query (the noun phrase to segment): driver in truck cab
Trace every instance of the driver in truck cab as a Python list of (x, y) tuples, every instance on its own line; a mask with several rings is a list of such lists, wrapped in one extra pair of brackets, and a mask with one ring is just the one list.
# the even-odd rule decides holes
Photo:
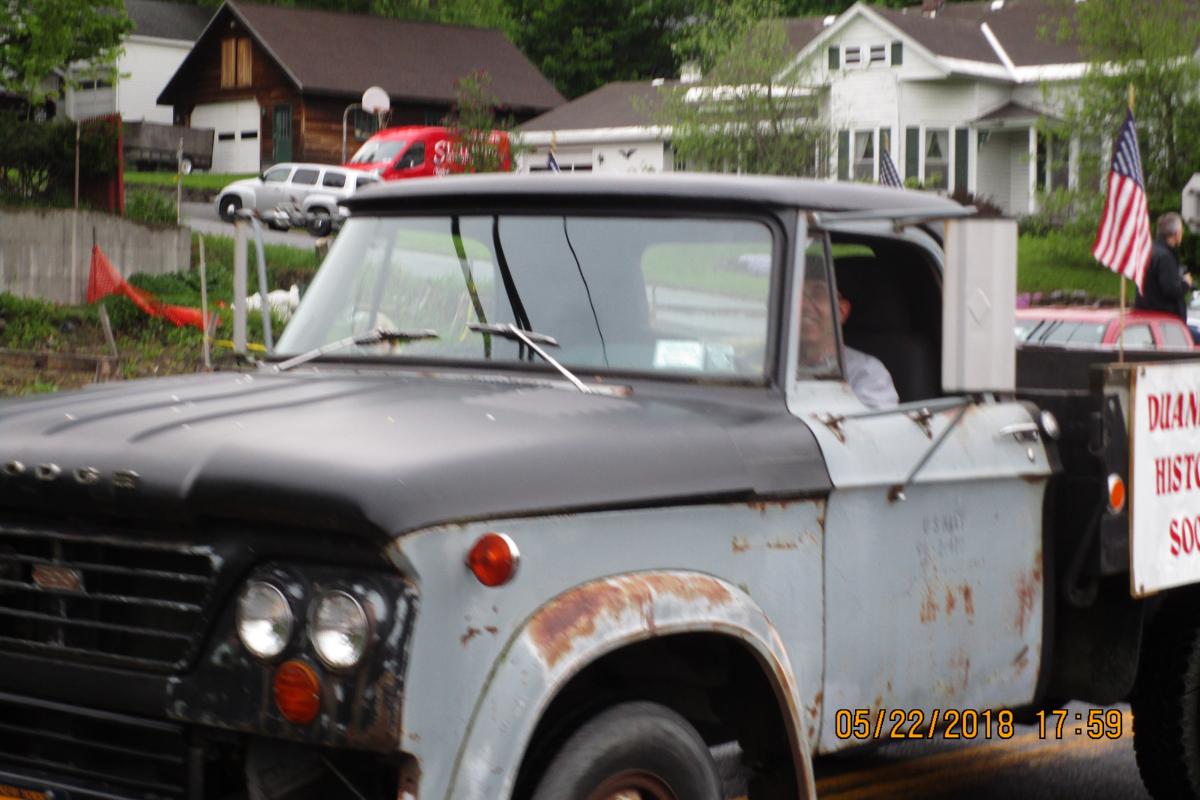
[[(814, 274), (807, 269), (800, 311), (801, 358), (805, 366), (812, 367), (826, 366), (837, 367), (837, 336), (834, 325), (829, 283), (822, 271)], [(891, 375), (881, 361), (869, 354), (845, 345), (843, 360), (846, 378), (854, 393), (863, 404), (871, 408), (888, 408), (898, 404), (898, 396)], [(838, 292), (837, 299), (837, 323), (844, 326), (853, 307), (850, 301)]]

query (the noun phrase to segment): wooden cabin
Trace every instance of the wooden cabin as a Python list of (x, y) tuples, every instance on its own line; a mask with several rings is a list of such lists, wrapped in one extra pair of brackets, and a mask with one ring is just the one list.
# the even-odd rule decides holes
[(347, 151), (350, 155), (372, 131), (374, 119), (355, 108), (368, 86), (381, 86), (392, 102), (386, 125), (440, 124), (455, 103), (457, 81), (475, 73), (487, 74), (499, 110), (520, 122), (565, 102), (562, 96), (525, 56), (499, 31), (354, 14), (249, 4), (229, 0), (221, 6), (158, 98), (158, 103), (173, 105), (176, 123), (216, 130), (212, 171), (234, 173), (258, 172), (270, 164), (283, 161), (342, 162), (344, 114), (347, 121)]

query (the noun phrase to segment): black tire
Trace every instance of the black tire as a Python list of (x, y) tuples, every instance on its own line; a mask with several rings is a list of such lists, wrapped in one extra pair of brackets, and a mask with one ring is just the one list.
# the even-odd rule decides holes
[(321, 208), (311, 209), (307, 227), (310, 234), (315, 237), (321, 237), (329, 235), (332, 229), (332, 220), (329, 212)]
[(1200, 798), (1200, 629), (1192, 614), (1169, 610), (1159, 614), (1146, 634), (1141, 659), (1137, 688), (1131, 700), (1134, 722), (1134, 750), (1141, 778), (1148, 792), (1157, 800), (1184, 798)]
[(534, 793), (533, 800), (608, 800), (613, 797), (637, 797), (641, 800), (721, 800), (723, 793), (719, 772), (707, 746), (695, 729), (682, 716), (663, 706), (648, 702), (627, 702), (610, 708), (585, 723), (570, 738), (549, 764)]
[(233, 222), (237, 211), (242, 207), (242, 203), (239, 197), (230, 195), (221, 197), (218, 208), (221, 219), (227, 222)]

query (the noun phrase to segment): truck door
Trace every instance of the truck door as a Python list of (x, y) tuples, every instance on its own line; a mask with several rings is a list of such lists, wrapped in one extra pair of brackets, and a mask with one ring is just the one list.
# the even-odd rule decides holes
[[(845, 351), (836, 322), (837, 276), (831, 266), (839, 252), (861, 266), (886, 249), (890, 264), (902, 270), (904, 250), (910, 258), (904, 280), (917, 280), (920, 268), (940, 292), (940, 270), (935, 251), (881, 228), (881, 247), (873, 248), (869, 238), (834, 248), (825, 234), (814, 234), (798, 260), (790, 328), (789, 408), (818, 438), (834, 486), (825, 511), (825, 608), (823, 709), (818, 749), (827, 752), (860, 742), (846, 727), (857, 709), (868, 710), (872, 735), (881, 712), (885, 717), (879, 732), (906, 731), (913, 723), (947, 725), (947, 710), (1016, 707), (1033, 699), (1041, 657), (1043, 589), (1042, 504), (1050, 466), (1030, 409), (1015, 401), (936, 397), (936, 386), (919, 399), (903, 403), (923, 391), (913, 377), (929, 353), (904, 354), (904, 348), (937, 347), (900, 328), (879, 337), (881, 354), (890, 346), (889, 360), (903, 402), (894, 408), (867, 408), (844, 378)], [(901, 303), (908, 289), (877, 286), (879, 292)], [(838, 344), (834, 352), (811, 343), (822, 334)], [(849, 313), (888, 315), (887, 311), (859, 307)], [(940, 307), (914, 310), (940, 317)]]

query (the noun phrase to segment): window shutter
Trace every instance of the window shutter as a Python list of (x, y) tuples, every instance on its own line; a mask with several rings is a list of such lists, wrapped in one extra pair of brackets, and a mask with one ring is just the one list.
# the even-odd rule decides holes
[(919, 177), (920, 138), (920, 129), (917, 127), (910, 127), (906, 129), (905, 152), (905, 178), (915, 178)]
[(903, 47), (902, 42), (896, 41), (891, 44), (891, 64), (894, 66), (898, 66), (903, 64)]
[(828, 65), (829, 69), (834, 70), (840, 68), (840, 50), (838, 46), (830, 46), (828, 49)]
[(955, 191), (968, 191), (968, 155), (969, 143), (968, 130), (964, 128), (959, 128), (954, 131), (955, 152), (954, 165), (955, 172), (954, 187)]
[(844, 181), (849, 179), (850, 151), (850, 146), (849, 131), (838, 131), (838, 138), (837, 167), (837, 178)]
[(239, 38), (237, 41), (237, 86), (247, 86), (251, 85), (251, 43), (249, 38)]
[(233, 86), (235, 77), (236, 49), (236, 40), (231, 38), (221, 40), (220, 88), (228, 88)]

